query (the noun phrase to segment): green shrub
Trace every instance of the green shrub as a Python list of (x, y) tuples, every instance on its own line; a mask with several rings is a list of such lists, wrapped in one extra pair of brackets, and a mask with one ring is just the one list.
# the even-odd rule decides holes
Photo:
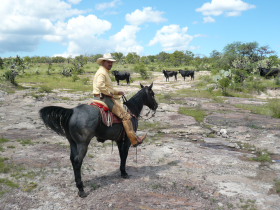
[(149, 75), (145, 66), (143, 63), (138, 63), (140, 64), (136, 64), (134, 68), (134, 71), (140, 74), (140, 75), (142, 79), (146, 79), (150, 78), (150, 75)]
[(90, 79), (88, 78), (83, 78), (82, 81), (83, 84), (86, 85), (89, 83)]
[(265, 151), (258, 151), (257, 153), (257, 157), (252, 158), (252, 160), (260, 162), (271, 162), (272, 160), (270, 155), (269, 152)]
[(271, 99), (268, 103), (267, 105), (270, 110), (272, 114), (272, 117), (279, 118), (280, 118), (280, 99)]
[(5, 72), (4, 75), (5, 80), (13, 84), (13, 85), (18, 86), (17, 81), (16, 83), (15, 79), (18, 74), (16, 71), (12, 70), (9, 70)]
[(223, 95), (225, 95), (227, 93), (227, 89), (229, 86), (231, 81), (230, 80), (228, 77), (225, 77), (219, 80), (218, 81), (219, 86), (222, 90)]
[(39, 88), (39, 92), (42, 93), (51, 93), (52, 91), (52, 89), (50, 87), (46, 86), (42, 86)]
[(74, 74), (72, 77), (72, 81), (75, 82), (78, 80), (79, 80), (79, 79), (78, 75)]

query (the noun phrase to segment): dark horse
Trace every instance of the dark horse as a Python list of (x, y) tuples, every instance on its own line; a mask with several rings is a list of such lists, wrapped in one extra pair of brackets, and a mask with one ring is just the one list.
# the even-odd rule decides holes
[[(55, 106), (48, 106), (43, 108), (39, 111), (41, 119), (42, 119), (45, 125), (53, 130), (58, 134), (66, 137), (70, 144), (70, 158), (74, 172), (76, 185), (79, 191), (78, 195), (81, 197), (85, 197), (88, 195), (85, 193), (81, 175), (81, 167), (85, 156), (87, 152), (88, 146), (92, 138), (95, 136), (99, 142), (103, 142), (106, 140), (116, 141), (119, 150), (120, 162), (120, 170), (122, 178), (127, 178), (129, 177), (126, 171), (126, 160), (128, 155), (128, 151), (131, 144), (126, 135), (121, 135), (124, 131), (122, 124), (115, 124), (111, 127), (108, 127), (102, 123), (101, 115), (98, 107), (90, 105), (83, 104), (71, 109)], [(151, 110), (156, 111), (158, 105), (155, 99), (153, 90), (152, 89), (153, 84), (144, 87), (141, 83), (141, 90), (126, 102), (125, 104), (133, 115), (132, 121), (136, 132), (138, 125), (138, 118), (144, 105), (148, 106)]]

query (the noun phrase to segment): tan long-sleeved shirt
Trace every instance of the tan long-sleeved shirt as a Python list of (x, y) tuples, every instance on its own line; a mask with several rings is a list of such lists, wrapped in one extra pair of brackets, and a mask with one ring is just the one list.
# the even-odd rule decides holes
[(93, 79), (93, 94), (98, 94), (102, 93), (106, 95), (112, 95), (110, 94), (117, 95), (118, 93), (118, 91), (113, 88), (112, 82), (109, 74), (109, 70), (108, 70), (102, 66), (100, 66), (100, 67), (96, 73)]

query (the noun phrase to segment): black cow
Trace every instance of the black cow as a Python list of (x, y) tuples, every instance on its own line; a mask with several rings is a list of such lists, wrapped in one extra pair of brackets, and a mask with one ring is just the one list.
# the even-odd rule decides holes
[(274, 68), (269, 68), (271, 69), (265, 68), (259, 68), (260, 74), (260, 76), (262, 76), (266, 78), (272, 77), (273, 76), (274, 78), (279, 75), (280, 75), (280, 69)]
[(113, 76), (114, 75), (118, 85), (119, 85), (119, 81), (122, 80), (126, 80), (127, 84), (130, 84), (130, 79), (131, 81), (130, 74), (129, 72), (128, 72), (112, 71)]
[(189, 77), (190, 76), (192, 81), (193, 79), (194, 81), (194, 71), (184, 70), (178, 70), (180, 74), (181, 74), (184, 79), (185, 82), (185, 77)]
[(169, 77), (170, 77), (174, 76), (176, 81), (177, 81), (177, 74), (178, 72), (177, 71), (173, 71), (163, 70), (163, 73), (166, 79), (166, 81), (169, 81)]

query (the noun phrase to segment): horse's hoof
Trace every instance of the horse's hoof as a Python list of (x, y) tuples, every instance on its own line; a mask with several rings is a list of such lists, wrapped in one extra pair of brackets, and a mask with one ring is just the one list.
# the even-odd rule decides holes
[(83, 191), (79, 191), (78, 193), (79, 197), (83, 198), (87, 197), (87, 194)]
[(126, 173), (127, 174), (121, 174), (121, 177), (124, 179), (128, 179), (129, 177), (130, 176)]

